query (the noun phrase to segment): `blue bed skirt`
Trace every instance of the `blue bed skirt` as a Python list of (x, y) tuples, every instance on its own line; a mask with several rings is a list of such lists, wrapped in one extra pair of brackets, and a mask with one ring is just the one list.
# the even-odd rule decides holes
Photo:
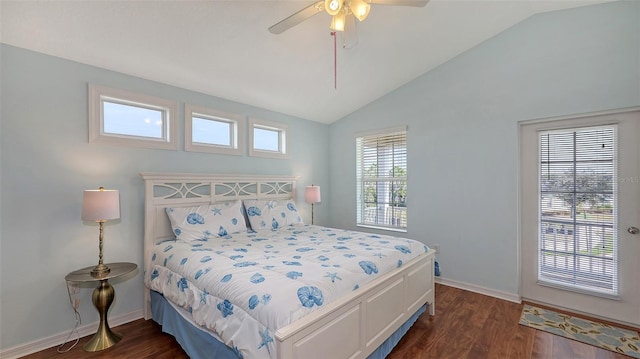
[[(207, 359), (211, 358), (222, 359), (236, 359), (240, 358), (237, 353), (215, 338), (203, 330), (193, 325), (183, 318), (162, 295), (155, 291), (151, 291), (151, 302), (152, 316), (155, 321), (162, 326), (162, 331), (174, 336), (183, 349), (191, 359)], [(397, 330), (370, 355), (367, 359), (382, 359), (386, 357), (409, 329), (413, 325), (420, 315), (426, 311), (426, 304), (420, 308)]]

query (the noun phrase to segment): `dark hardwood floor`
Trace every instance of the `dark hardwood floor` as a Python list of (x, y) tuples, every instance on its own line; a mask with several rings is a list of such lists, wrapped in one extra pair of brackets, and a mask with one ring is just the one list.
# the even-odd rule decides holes
[[(388, 359), (421, 358), (453, 359), (512, 358), (605, 359), (628, 359), (629, 357), (519, 325), (519, 321), (522, 305), (455, 288), (436, 284), (436, 317), (430, 318), (427, 313), (422, 315), (388, 357)], [(67, 353), (60, 354), (53, 348), (24, 357), (28, 359), (57, 358), (63, 359), (86, 358), (134, 358), (175, 359), (188, 358), (174, 339), (170, 336), (161, 332), (160, 327), (154, 322), (141, 319), (112, 329), (124, 335), (123, 339), (116, 345), (104, 351), (93, 353), (84, 352), (81, 346), (91, 338), (82, 338), (77, 346)]]

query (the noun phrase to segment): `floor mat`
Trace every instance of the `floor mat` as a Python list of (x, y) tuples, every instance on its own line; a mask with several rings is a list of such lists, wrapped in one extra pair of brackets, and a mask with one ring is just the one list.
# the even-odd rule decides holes
[(640, 358), (640, 338), (638, 332), (588, 320), (579, 318), (545, 309), (540, 308), (529, 305), (525, 305), (522, 312), (520, 320), (520, 324), (582, 342), (588, 344), (636, 358)]

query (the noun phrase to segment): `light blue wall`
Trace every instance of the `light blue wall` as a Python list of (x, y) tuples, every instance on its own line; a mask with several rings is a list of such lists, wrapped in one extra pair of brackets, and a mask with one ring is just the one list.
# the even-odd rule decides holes
[(640, 105), (640, 1), (624, 1), (536, 15), (522, 22), (330, 126), (331, 191), (329, 197), (331, 209), (331, 226), (355, 228), (355, 132), (408, 124), (408, 237), (441, 246), (440, 260), (444, 278), (511, 294), (518, 294), (518, 121), (636, 106)]
[[(71, 271), (96, 264), (98, 251), (98, 227), (84, 224), (80, 219), (82, 191), (100, 186), (120, 190), (122, 220), (105, 226), (105, 262), (128, 261), (142, 265), (143, 219), (144, 190), (140, 172), (184, 172), (299, 175), (297, 199), (305, 220), (310, 222), (310, 210), (304, 202), (303, 188), (313, 182), (329, 193), (328, 163), (328, 125), (317, 123), (69, 61), (9, 46), (1, 45), (1, 165), (0, 296), (0, 351), (70, 330), (74, 322), (65, 287), (64, 276)], [(183, 127), (183, 106), (185, 102), (265, 119), (289, 124), (291, 160), (262, 159), (245, 156), (233, 156), (121, 147), (88, 142), (87, 106), (87, 83), (92, 83), (174, 100), (180, 103), (180, 127)], [(115, 316), (139, 310), (143, 307), (142, 272), (134, 278), (115, 284), (116, 298), (109, 316)], [(91, 303), (91, 288), (81, 290), (80, 310), (84, 324), (97, 322), (98, 316)], [(328, 206), (316, 206), (316, 221), (323, 224), (328, 217)], [(182, 129), (178, 137), (183, 148)]]

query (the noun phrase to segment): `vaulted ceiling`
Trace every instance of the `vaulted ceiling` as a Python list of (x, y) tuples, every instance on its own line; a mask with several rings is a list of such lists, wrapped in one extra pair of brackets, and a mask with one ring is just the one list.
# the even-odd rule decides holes
[[(330, 15), (321, 13), (279, 35), (274, 35), (266, 29), (314, 1), (179, 1), (15, 1), (1, 0), (0, 5), (0, 40), (4, 43), (239, 102), (319, 122), (330, 123), (339, 119), (534, 14), (603, 2), (603, 0), (432, 0), (424, 7), (409, 7), (373, 5), (369, 17), (357, 25), (358, 44), (350, 49), (341, 49), (339, 36), (337, 50), (334, 54), (334, 40), (329, 31)], [(333, 84), (337, 76), (337, 89)]]

